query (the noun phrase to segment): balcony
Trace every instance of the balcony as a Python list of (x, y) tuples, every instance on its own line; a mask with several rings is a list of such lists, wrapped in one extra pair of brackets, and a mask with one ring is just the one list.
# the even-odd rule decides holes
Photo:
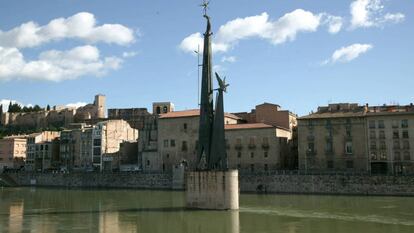
[(240, 150), (244, 147), (240, 144), (236, 144), (235, 147), (236, 150)]
[(255, 149), (256, 147), (256, 145), (251, 143), (251, 144), (248, 145), (248, 148), (251, 149)]
[(268, 143), (263, 143), (262, 145), (262, 149), (267, 150), (271, 147), (270, 146)]

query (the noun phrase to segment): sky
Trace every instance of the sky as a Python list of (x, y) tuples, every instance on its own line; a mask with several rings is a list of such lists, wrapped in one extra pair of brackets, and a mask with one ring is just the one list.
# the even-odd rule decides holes
[[(230, 85), (224, 99), (226, 112), (250, 111), (256, 105), (265, 102), (275, 103), (301, 116), (329, 103), (346, 102), (375, 105), (390, 104), (408, 104), (413, 102), (414, 70), (414, 39), (413, 2), (404, 0), (228, 0), (224, 1), (210, 0), (208, 12), (212, 20), (214, 70), (225, 77)], [(202, 15), (201, 0), (166, 1), (162, 0), (119, 0), (44, 0), (40, 1), (24, 0), (1, 0), (0, 5), (0, 102), (6, 104), (11, 100), (26, 105), (80, 105), (91, 102), (95, 94), (101, 93), (107, 96), (107, 108), (147, 107), (150, 111), (152, 102), (173, 101), (177, 110), (193, 109), (198, 107), (198, 65), (195, 50), (202, 47), (202, 38), (206, 23)]]

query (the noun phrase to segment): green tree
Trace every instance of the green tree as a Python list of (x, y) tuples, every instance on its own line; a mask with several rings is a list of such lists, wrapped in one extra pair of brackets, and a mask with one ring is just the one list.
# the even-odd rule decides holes
[(51, 110), (49, 109), (51, 109), (49, 104), (48, 103), (46, 110), (49, 111)]
[(40, 106), (39, 105), (35, 105), (33, 108), (34, 113), (35, 112), (38, 112), (42, 110)]

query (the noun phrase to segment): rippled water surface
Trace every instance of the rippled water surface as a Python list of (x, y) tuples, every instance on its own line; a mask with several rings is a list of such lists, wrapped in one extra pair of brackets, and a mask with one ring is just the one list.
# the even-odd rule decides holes
[(389, 233), (414, 232), (414, 198), (406, 197), (307, 196), (301, 195), (258, 195), (242, 194), (240, 198), (240, 211), (200, 211), (188, 210), (184, 209), (184, 192), (123, 190), (101, 190), (34, 188), (2, 188), (0, 192), (0, 232), (106, 232), (110, 233), (125, 232), (189, 232), (204, 232), (208, 233), (217, 232), (286, 232), (290, 233), (299, 232), (310, 232), (325, 233), (340, 232)]

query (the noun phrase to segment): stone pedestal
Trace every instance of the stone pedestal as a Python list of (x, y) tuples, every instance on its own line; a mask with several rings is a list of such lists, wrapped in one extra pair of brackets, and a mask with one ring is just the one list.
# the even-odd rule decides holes
[(187, 173), (186, 184), (186, 208), (219, 210), (235, 210), (239, 209), (239, 193), (238, 170), (227, 170), (225, 171), (192, 171)]

